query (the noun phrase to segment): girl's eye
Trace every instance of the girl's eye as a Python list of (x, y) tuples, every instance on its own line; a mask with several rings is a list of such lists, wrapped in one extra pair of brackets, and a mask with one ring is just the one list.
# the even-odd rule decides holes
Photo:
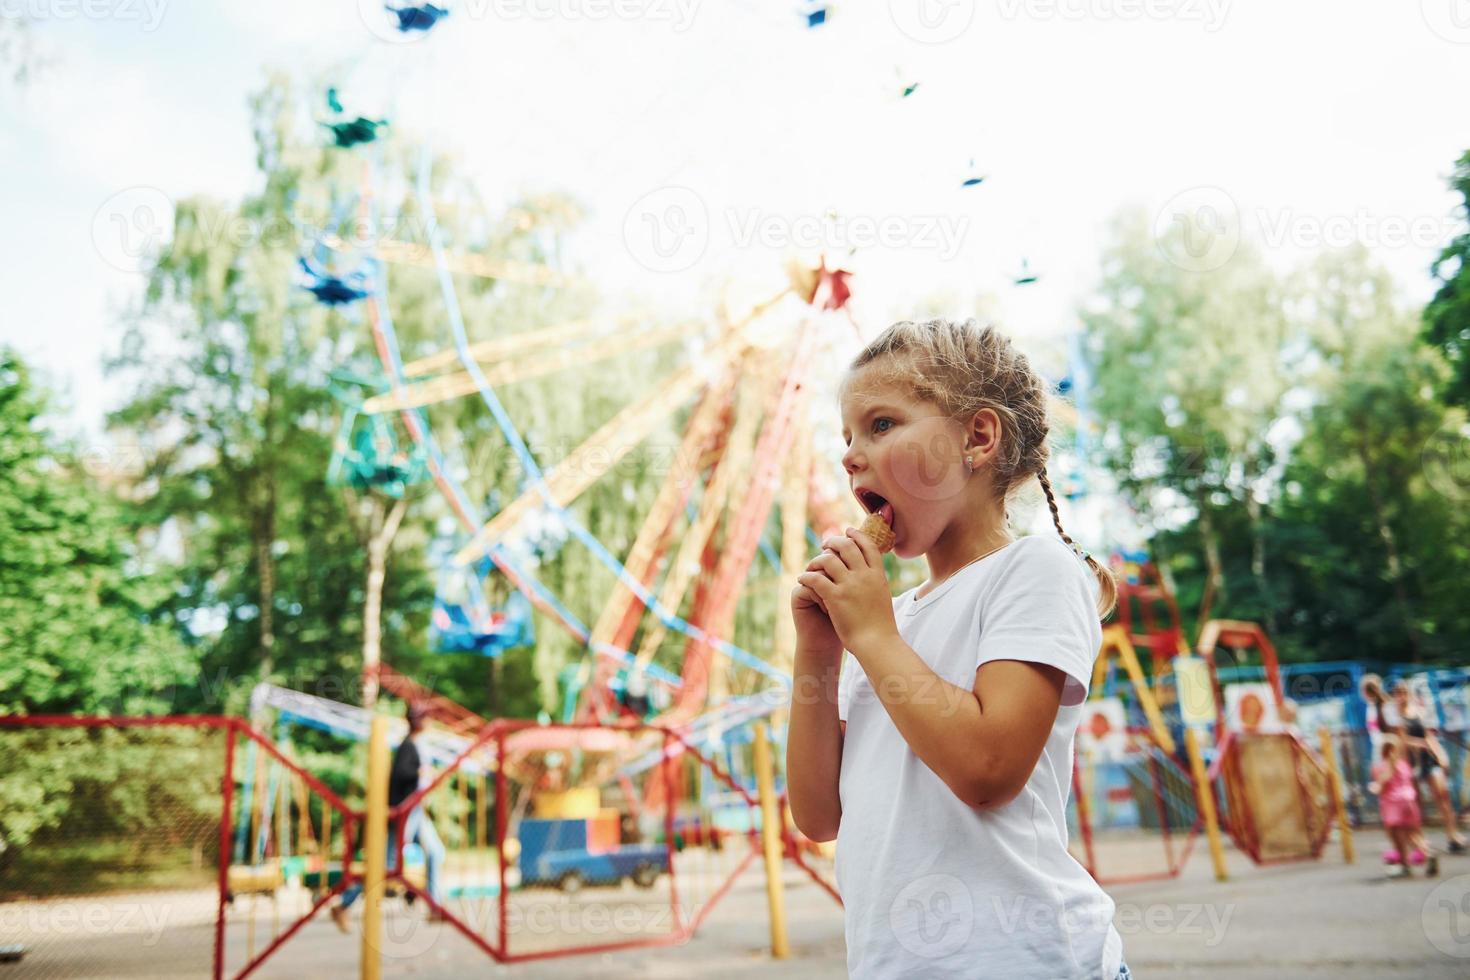
[(882, 423), (887, 423), (892, 424), (892, 420), (885, 418), (879, 418), (874, 421), (874, 431), (887, 431), (878, 429), (878, 426)]

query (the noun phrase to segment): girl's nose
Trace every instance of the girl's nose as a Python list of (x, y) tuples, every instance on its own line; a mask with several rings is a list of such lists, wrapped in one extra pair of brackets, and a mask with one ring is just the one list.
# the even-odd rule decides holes
[(847, 473), (852, 474), (858, 467), (857, 462), (860, 455), (854, 447), (850, 446), (844, 454), (842, 458), (842, 463)]

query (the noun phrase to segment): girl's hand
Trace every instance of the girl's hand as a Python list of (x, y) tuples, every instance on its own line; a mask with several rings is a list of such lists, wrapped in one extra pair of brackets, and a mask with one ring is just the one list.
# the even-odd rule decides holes
[(858, 649), (899, 634), (892, 608), (892, 594), (878, 549), (869, 537), (855, 528), (849, 527), (845, 537), (830, 537), (823, 542), (824, 552), (815, 557), (797, 581), (816, 595), (825, 610), (842, 645), (857, 655)]
[(819, 596), (805, 585), (797, 584), (791, 593), (791, 608), (796, 630), (797, 649), (811, 651), (819, 654), (840, 657), (843, 648), (841, 640), (838, 636)]

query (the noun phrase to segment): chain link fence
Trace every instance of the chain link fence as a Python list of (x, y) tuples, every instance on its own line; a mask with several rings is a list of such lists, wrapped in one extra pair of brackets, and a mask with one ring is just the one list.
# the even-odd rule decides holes
[(213, 972), (220, 904), (219, 882), (222, 797), (228, 727), (205, 721), (134, 723), (127, 719), (97, 723), (9, 720), (0, 730), (0, 948), (6, 980), (29, 978), (206, 977)]

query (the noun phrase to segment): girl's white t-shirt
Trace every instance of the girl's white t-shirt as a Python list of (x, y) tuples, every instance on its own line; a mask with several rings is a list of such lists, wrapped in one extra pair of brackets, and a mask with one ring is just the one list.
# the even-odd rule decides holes
[[(893, 600), (899, 633), (940, 678), (968, 692), (981, 665), (994, 660), (1030, 661), (1054, 666), (1066, 674), (1062, 705), (1034, 772), (1018, 797), (1000, 808), (975, 809), (965, 804), (908, 748), (858, 661), (847, 653), (839, 681), (839, 715), (847, 724), (840, 771), (841, 820), (836, 846), (836, 874), (845, 909), (849, 975), (854, 978), (1026, 977), (1030, 980), (1114, 979), (1122, 961), (1122, 940), (1113, 925), (1114, 903), (1067, 849), (1066, 804), (1071, 783), (1074, 736), (1102, 637), (1096, 610), (1096, 581), (1084, 563), (1058, 539), (1040, 535), (1022, 539), (950, 576), (921, 599), (913, 588)], [(916, 683), (891, 687), (887, 695), (929, 700), (937, 711), (955, 711), (955, 698)]]

